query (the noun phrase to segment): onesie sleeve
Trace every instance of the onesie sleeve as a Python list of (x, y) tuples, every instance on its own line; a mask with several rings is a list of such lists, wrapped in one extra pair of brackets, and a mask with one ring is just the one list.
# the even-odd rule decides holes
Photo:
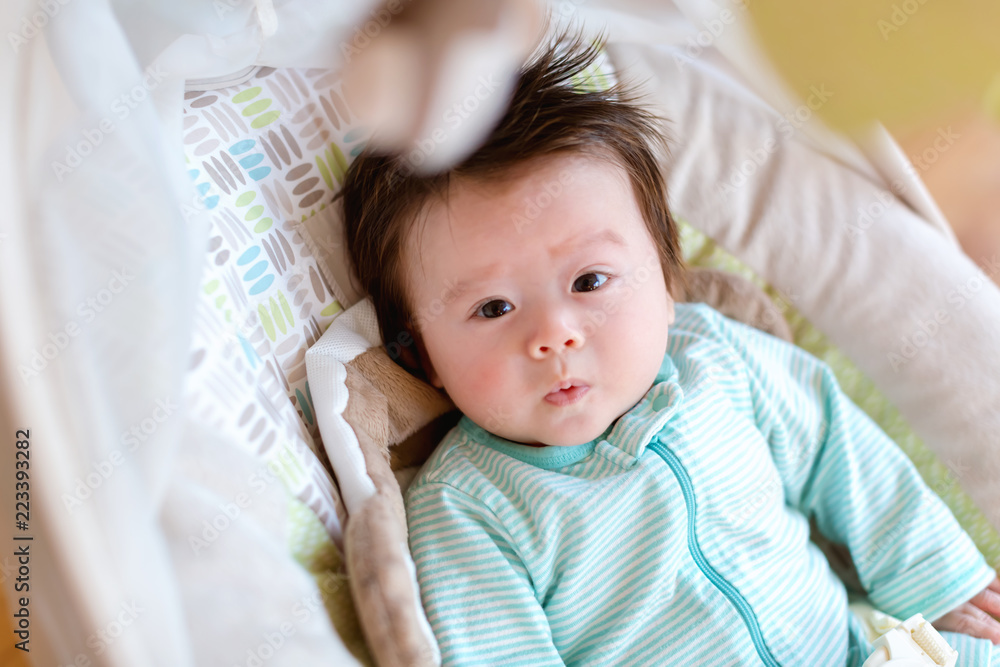
[(565, 665), (554, 645), (546, 615), (534, 592), (530, 577), (505, 529), (490, 509), (460, 490), (441, 482), (431, 482), (411, 490), (407, 498), (410, 549), (416, 566), (423, 604), (441, 649), (443, 665), (560, 665)]
[(847, 546), (872, 604), (887, 613), (904, 619), (918, 612), (933, 621), (974, 596), (996, 576), (943, 501), (927, 487), (913, 464), (890, 438), (842, 392), (829, 366), (795, 346), (718, 315), (717, 329), (744, 360), (755, 421), (769, 443), (774, 461), (783, 480), (786, 502), (817, 521), (818, 527), (827, 538)]

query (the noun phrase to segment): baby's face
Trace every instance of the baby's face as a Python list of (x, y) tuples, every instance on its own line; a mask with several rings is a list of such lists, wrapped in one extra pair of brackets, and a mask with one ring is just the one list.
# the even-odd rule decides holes
[(442, 200), (429, 205), (426, 220), (414, 224), (404, 251), (407, 294), (422, 342), (429, 379), (435, 386), (444, 388), (457, 407), (477, 424), (500, 437), (528, 444), (575, 445), (594, 439), (643, 397), (654, 381), (662, 360), (674, 311), (656, 251), (623, 170), (605, 161), (576, 154), (543, 159), (500, 184), (474, 184), (453, 180), (448, 207)]

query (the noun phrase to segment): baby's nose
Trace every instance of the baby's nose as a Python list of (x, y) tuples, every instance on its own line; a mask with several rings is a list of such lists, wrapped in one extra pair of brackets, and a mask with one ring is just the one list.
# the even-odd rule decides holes
[(568, 350), (581, 348), (585, 339), (582, 331), (575, 327), (563, 321), (549, 321), (544, 328), (540, 329), (529, 343), (529, 354), (536, 359), (542, 359), (554, 354), (558, 354)]

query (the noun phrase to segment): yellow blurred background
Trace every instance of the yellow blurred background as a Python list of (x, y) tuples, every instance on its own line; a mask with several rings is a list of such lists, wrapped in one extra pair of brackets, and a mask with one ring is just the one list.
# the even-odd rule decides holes
[(807, 96), (809, 87), (823, 85), (834, 93), (818, 112), (834, 127), (851, 133), (878, 118), (898, 141), (954, 229), (965, 252), (980, 266), (1000, 254), (1000, 4), (993, 0), (841, 0), (837, 2), (803, 2), (796, 0), (744, 0), (765, 51), (789, 86), (801, 96)]

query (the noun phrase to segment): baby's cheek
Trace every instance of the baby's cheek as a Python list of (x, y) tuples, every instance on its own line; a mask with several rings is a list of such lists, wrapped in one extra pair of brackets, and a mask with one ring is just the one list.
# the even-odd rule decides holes
[(468, 369), (465, 373), (465, 381), (469, 387), (469, 391), (473, 392), (478, 396), (489, 397), (494, 401), (496, 395), (503, 393), (504, 382), (509, 379), (501, 362), (480, 359), (468, 365)]
[(464, 368), (457, 369), (459, 373), (456, 379), (460, 386), (461, 396), (452, 396), (456, 403), (465, 403), (458, 406), (471, 415), (485, 415), (508, 411), (510, 398), (507, 386), (510, 378), (501, 362), (482, 359), (468, 361)]

